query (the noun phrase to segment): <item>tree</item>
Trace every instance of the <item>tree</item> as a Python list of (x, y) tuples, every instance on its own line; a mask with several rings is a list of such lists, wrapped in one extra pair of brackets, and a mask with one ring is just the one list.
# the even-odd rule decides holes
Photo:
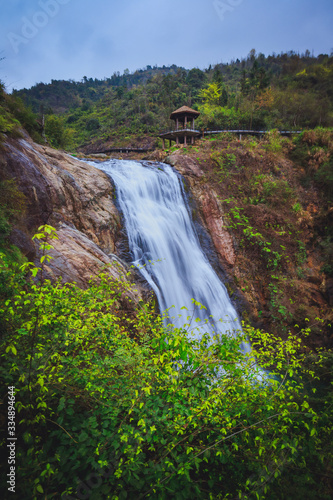
[(196, 90), (202, 88), (203, 84), (205, 83), (206, 77), (205, 73), (201, 70), (198, 68), (192, 68), (188, 73), (186, 78), (187, 82), (191, 87), (191, 88)]
[(255, 102), (256, 104), (259, 108), (270, 109), (272, 108), (274, 101), (274, 94), (272, 89), (267, 89), (257, 96)]
[(202, 100), (204, 104), (207, 104), (211, 106), (218, 106), (220, 103), (220, 101), (222, 93), (221, 88), (219, 84), (215, 82), (211, 82), (206, 88), (201, 89), (201, 90), (198, 95), (201, 100)]
[(224, 84), (223, 83), (222, 89), (222, 93), (220, 101), (222, 106), (227, 106), (228, 102), (228, 94), (227, 89), (226, 89)]
[(218, 65), (216, 65), (214, 69), (213, 76), (213, 82), (217, 83), (218, 86), (222, 87), (223, 80), (222, 73)]
[(45, 127), (45, 133), (47, 138), (50, 142), (52, 146), (57, 147), (55, 148), (65, 147), (66, 141), (66, 137), (63, 119), (55, 115), (50, 115), (46, 118)]

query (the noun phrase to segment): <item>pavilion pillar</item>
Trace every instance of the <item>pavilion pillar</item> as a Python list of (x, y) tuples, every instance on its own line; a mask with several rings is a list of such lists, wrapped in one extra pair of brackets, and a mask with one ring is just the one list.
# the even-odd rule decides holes
[(169, 145), (170, 149), (172, 145), (172, 141), (170, 138), (169, 140)]
[[(170, 114), (170, 119), (173, 123), (173, 129), (167, 134), (163, 134), (165, 139), (165, 144), (163, 141), (163, 148), (169, 139), (170, 148), (173, 140), (177, 146), (182, 145), (186, 146), (195, 144), (195, 134), (190, 132), (188, 133), (189, 130), (195, 130), (195, 120), (200, 114), (199, 112), (186, 106), (183, 106), (178, 109)], [(199, 132), (197, 135), (201, 135)], [(204, 130), (203, 133), (204, 136)]]
[(166, 139), (162, 138), (163, 144), (163, 149), (165, 149), (165, 140)]

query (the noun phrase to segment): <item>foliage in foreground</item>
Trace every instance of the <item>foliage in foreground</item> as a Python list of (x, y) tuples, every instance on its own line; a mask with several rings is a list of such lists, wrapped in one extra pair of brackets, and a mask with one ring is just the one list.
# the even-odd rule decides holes
[[(52, 284), (43, 278), (43, 268), (50, 246), (46, 237), (56, 238), (53, 228), (45, 225), (38, 234), (43, 252), (40, 269), (31, 267), (34, 278), (8, 295), (0, 311), (4, 334), (1, 340), (3, 395), (4, 403), (8, 386), (16, 386), (17, 414), (17, 497), (23, 500), (32, 498), (95, 499), (153, 498), (157, 499), (220, 498), (330, 498), (329, 476), (332, 457), (330, 447), (332, 410), (329, 396), (326, 392), (330, 358), (328, 353), (314, 354), (310, 360), (301, 349), (301, 338), (290, 337), (284, 341), (249, 327), (243, 330), (252, 343), (252, 356), (244, 356), (240, 348), (244, 335), (222, 336), (213, 345), (207, 335), (197, 341), (184, 329), (166, 327), (150, 305), (142, 302), (134, 306), (135, 314), (125, 314), (119, 303), (130, 290), (130, 285), (114, 281), (105, 270), (85, 291), (72, 284)], [(4, 266), (5, 277), (11, 285), (15, 279)], [(264, 369), (270, 369), (270, 377), (261, 377)]]

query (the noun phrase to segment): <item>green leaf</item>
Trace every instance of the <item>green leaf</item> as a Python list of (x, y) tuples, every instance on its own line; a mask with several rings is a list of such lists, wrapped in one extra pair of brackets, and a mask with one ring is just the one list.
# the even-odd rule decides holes
[(17, 351), (14, 345), (10, 345), (6, 348), (5, 352), (8, 353), (10, 351), (15, 355), (17, 355)]
[(87, 440), (89, 436), (88, 435), (85, 431), (82, 431), (80, 434), (79, 438), (79, 442), (83, 442)]

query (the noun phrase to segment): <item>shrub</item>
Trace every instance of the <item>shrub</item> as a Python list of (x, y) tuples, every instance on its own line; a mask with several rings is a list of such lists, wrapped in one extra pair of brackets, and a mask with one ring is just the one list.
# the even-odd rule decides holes
[[(216, 336), (214, 343), (208, 334), (197, 341), (185, 330), (166, 325), (149, 304), (138, 303), (132, 316), (119, 309), (121, 298), (130, 292), (130, 285), (116, 281), (105, 271), (83, 291), (74, 284), (51, 283), (43, 280), (43, 266), (49, 259), (47, 253), (56, 234), (51, 226), (42, 226), (35, 237), (41, 241), (42, 258), (39, 268), (27, 264), (38, 281), (30, 281), (1, 306), (0, 312), (7, 328), (1, 346), (2, 364), (0, 372), (4, 387), (15, 385), (19, 425), (17, 447), (17, 492), (22, 500), (41, 497), (74, 498), (153, 498), (157, 499), (224, 498), (279, 498), (280, 487), (302, 475), (307, 482), (308, 463), (316, 474), (318, 460), (326, 461), (329, 469), (331, 425), (329, 399), (322, 399), (318, 412), (312, 397), (311, 385), (316, 383), (316, 366), (323, 366), (324, 355), (315, 356), (309, 366), (305, 365), (306, 356), (300, 351), (301, 339), (290, 335), (284, 341), (250, 327), (244, 328), (244, 334)], [(252, 354), (245, 355), (239, 347), (249, 339), (252, 343)], [(329, 491), (316, 483), (313, 489), (317, 495)]]
[[(86, 128), (88, 131), (92, 131), (97, 130), (100, 128), (100, 124), (98, 119), (96, 118), (92, 118), (87, 121)], [(68, 120), (67, 121), (68, 123)]]
[(65, 147), (66, 140), (65, 131), (63, 120), (59, 117), (54, 115), (50, 115), (46, 117), (45, 128), (45, 133), (47, 138), (50, 142), (52, 146), (57, 147), (55, 148)]
[(319, 167), (315, 175), (315, 180), (326, 193), (330, 201), (333, 197), (333, 155), (330, 159)]
[(274, 180), (263, 182), (262, 186), (263, 192), (263, 201), (268, 203), (274, 206), (279, 205), (286, 202), (291, 199), (294, 193), (292, 189), (289, 185), (287, 181), (278, 179)]
[(283, 139), (279, 133), (278, 130), (274, 129), (267, 134), (266, 135), (267, 140), (268, 138), (268, 142), (265, 146), (265, 149), (270, 152), (277, 153), (282, 152), (282, 143)]
[(329, 148), (331, 151), (333, 148), (333, 130), (328, 128), (318, 127), (311, 130), (306, 130), (300, 134), (300, 141), (305, 143), (310, 146), (317, 146)]

